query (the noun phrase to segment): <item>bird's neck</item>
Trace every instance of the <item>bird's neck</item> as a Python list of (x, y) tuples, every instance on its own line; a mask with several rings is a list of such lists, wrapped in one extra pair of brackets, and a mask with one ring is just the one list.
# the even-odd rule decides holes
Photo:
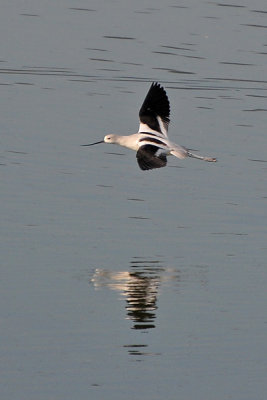
[(134, 135), (124, 136), (118, 136), (117, 139), (116, 143), (122, 146), (133, 150), (136, 151), (138, 150), (138, 134), (132, 134)]

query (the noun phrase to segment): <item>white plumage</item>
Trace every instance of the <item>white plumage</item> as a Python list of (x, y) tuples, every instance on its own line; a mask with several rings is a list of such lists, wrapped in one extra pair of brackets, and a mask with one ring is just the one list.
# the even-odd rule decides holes
[(167, 156), (173, 155), (180, 159), (190, 157), (210, 162), (217, 162), (216, 158), (200, 156), (193, 153), (188, 149), (170, 141), (168, 137), (168, 128), (170, 120), (170, 104), (166, 93), (164, 89), (159, 83), (155, 82), (151, 86), (143, 103), (139, 112), (139, 117), (140, 123), (138, 133), (126, 136), (114, 135), (115, 134), (105, 135), (104, 140), (83, 146), (91, 146), (100, 143), (109, 143), (116, 144), (130, 149), (136, 151), (137, 162), (142, 170), (146, 170), (164, 167), (167, 163)]

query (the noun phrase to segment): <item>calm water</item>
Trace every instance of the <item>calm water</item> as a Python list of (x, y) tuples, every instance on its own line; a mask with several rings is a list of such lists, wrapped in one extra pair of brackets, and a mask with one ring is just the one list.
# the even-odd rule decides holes
[[(266, 212), (267, 202), (267, 74), (267, 7), (265, 1), (208, 2), (195, 0), (181, 2), (67, 1), (56, 2), (20, 1), (5, 2), (1, 7), (0, 22), (1, 45), (0, 50), (1, 149), (0, 158), (1, 190), (1, 287), (0, 294), (1, 316), (1, 398), (7, 400), (139, 399), (262, 400), (266, 399), (267, 349), (267, 267)], [(99, 140), (107, 133), (131, 134), (138, 129), (138, 110), (150, 85), (155, 80), (161, 82), (167, 90), (172, 106), (171, 138), (180, 144), (218, 158), (217, 165), (190, 159), (183, 161), (172, 158), (165, 169), (146, 172), (139, 170), (133, 152), (114, 146), (102, 145), (84, 149), (79, 145)]]

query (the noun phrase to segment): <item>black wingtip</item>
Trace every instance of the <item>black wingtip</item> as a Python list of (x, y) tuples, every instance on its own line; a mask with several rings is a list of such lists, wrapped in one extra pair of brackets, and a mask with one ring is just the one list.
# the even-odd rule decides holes
[(157, 155), (156, 154), (159, 149), (157, 146), (149, 145), (145, 145), (138, 150), (136, 154), (137, 161), (139, 166), (141, 170), (148, 170), (165, 167), (167, 164), (167, 159), (166, 155), (163, 154)]
[(157, 82), (152, 82), (151, 86), (140, 109), (139, 114), (140, 121), (148, 125), (152, 129), (160, 131), (160, 128), (157, 119), (157, 115), (168, 125), (170, 121), (170, 105), (168, 97), (166, 92), (164, 88)]

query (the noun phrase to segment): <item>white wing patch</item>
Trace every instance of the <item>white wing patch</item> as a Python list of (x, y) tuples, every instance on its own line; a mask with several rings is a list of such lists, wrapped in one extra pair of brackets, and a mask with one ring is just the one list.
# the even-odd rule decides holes
[(158, 124), (159, 122), (160, 129), (162, 133), (165, 137), (168, 137), (168, 123), (164, 122), (159, 116), (157, 116)]
[[(152, 130), (148, 125), (141, 122), (140, 123), (138, 133), (149, 133), (154, 134), (158, 136), (166, 136), (168, 135), (164, 133), (165, 129), (164, 128), (162, 133), (155, 130)], [(161, 119), (159, 123), (160, 124), (162, 123)], [(160, 125), (161, 129), (162, 131), (162, 129), (161, 125)]]

